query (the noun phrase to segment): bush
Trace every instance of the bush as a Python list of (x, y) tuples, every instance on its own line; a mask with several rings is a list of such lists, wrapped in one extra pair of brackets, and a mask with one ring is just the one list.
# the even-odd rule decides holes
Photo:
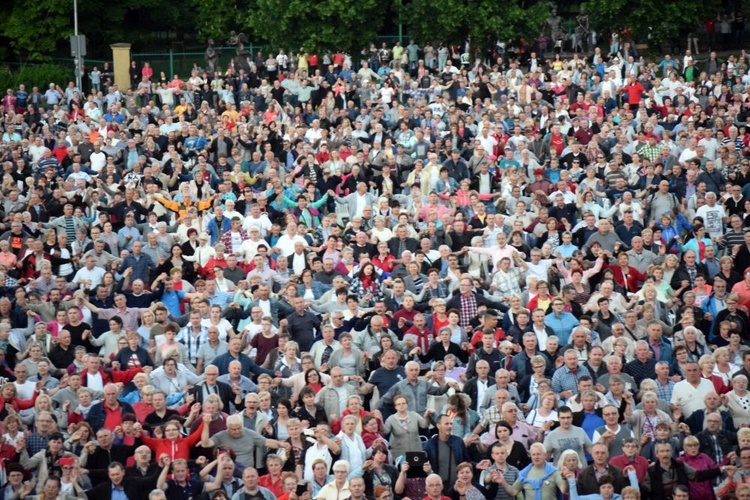
[(9, 88), (14, 89), (20, 84), (25, 84), (27, 91), (31, 91), (32, 87), (37, 86), (43, 94), (49, 83), (53, 82), (64, 89), (69, 81), (74, 80), (73, 68), (54, 64), (36, 64), (32, 65), (8, 66), (9, 65), (0, 66), (0, 89), (5, 89)]

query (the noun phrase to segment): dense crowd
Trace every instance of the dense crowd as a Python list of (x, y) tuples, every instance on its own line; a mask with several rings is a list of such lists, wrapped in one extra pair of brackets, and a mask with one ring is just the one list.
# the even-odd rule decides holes
[(713, 498), (750, 500), (750, 162), (748, 55), (698, 60), (690, 53), (646, 62), (629, 42), (592, 56), (508, 59), (499, 50), (474, 60), (457, 48), (410, 43), (349, 54), (260, 53), (223, 72), (157, 77), (149, 64), (131, 66), (131, 88), (114, 86), (110, 68), (91, 68), (86, 87), (10, 88), (1, 102), (0, 270), (1, 500), (22, 498), (304, 500), (466, 499), (613, 500)]

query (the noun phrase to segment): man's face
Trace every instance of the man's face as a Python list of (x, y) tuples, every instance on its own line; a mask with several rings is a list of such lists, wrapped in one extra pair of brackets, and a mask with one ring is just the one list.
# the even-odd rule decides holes
[(108, 469), (108, 475), (113, 484), (117, 485), (121, 484), (124, 477), (124, 470), (120, 467), (116, 467)]

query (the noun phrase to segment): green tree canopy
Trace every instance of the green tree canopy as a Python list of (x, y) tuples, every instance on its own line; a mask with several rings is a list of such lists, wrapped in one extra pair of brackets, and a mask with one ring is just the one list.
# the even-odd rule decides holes
[(550, 12), (550, 4), (546, 2), (536, 2), (529, 0), (509, 0), (502, 2), (487, 0), (414, 0), (403, 8), (403, 20), (408, 25), (410, 34), (419, 40), (442, 41), (449, 43), (463, 43), (469, 38), (475, 46), (484, 47), (499, 41), (513, 41), (523, 38), (530, 40), (534, 39), (541, 33), (544, 23)]
[(720, 5), (718, 0), (683, 0), (679, 2), (663, 2), (657, 3), (647, 0), (588, 0), (582, 5), (590, 14), (593, 28), (604, 37), (608, 37), (612, 31), (619, 31), (628, 30), (637, 43), (652, 43), (657, 44), (679, 36), (681, 30), (691, 31), (696, 30), (705, 18), (718, 12)]
[(296, 50), (301, 47), (310, 52), (322, 52), (339, 50), (358, 51), (364, 45), (374, 40), (384, 21), (384, 6), (377, 0), (289, 0), (282, 2), (275, 0), (257, 0), (257, 9), (249, 14), (247, 23), (258, 37), (266, 39), (272, 46)]

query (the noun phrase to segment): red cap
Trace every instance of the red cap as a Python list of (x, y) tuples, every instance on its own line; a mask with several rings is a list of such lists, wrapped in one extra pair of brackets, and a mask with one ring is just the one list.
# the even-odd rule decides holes
[(61, 466), (70, 466), (74, 465), (75, 461), (75, 459), (70, 457), (67, 457), (59, 459), (58, 464)]
[(543, 169), (535, 169), (534, 171), (534, 175), (544, 175), (544, 173)]

